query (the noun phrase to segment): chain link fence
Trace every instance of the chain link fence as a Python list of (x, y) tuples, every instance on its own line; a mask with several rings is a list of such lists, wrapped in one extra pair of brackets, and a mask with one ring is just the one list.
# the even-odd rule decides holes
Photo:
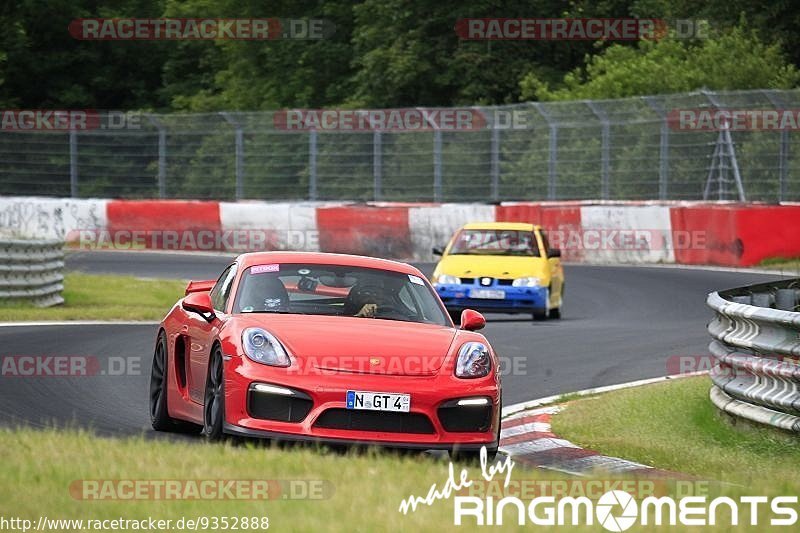
[(797, 126), (778, 129), (732, 128), (725, 141), (720, 131), (676, 127), (672, 118), (678, 110), (800, 110), (800, 91), (701, 92), (614, 100), (531, 103), (471, 109), (485, 118), (485, 126), (472, 130), (430, 129), (415, 131), (288, 130), (277, 126), (276, 112), (140, 115), (137, 127), (107, 128), (110, 117), (102, 117), (96, 128), (56, 132), (0, 130), (0, 194), (87, 197), (295, 200), (461, 201), (546, 200), (718, 200), (799, 201), (800, 197)]

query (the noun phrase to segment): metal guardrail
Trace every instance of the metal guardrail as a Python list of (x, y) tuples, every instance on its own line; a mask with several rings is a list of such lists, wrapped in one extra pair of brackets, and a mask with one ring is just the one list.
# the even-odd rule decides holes
[(0, 240), (0, 300), (13, 300), (30, 302), (39, 307), (47, 307), (63, 303), (63, 277), (64, 261), (63, 242), (56, 240), (36, 240), (32, 241), (16, 240)]
[(715, 312), (715, 316), (708, 326), (708, 331), (714, 339), (709, 346), (716, 363), (710, 372), (713, 384), (710, 394), (711, 401), (721, 410), (737, 417), (795, 432), (800, 432), (800, 304), (800, 279), (793, 279), (710, 293), (706, 302)]

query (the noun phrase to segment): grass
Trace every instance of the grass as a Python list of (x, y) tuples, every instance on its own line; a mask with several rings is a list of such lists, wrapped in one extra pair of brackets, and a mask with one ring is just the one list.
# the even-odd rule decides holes
[(123, 320), (160, 320), (177, 300), (183, 295), (186, 283), (181, 281), (143, 279), (130, 276), (98, 275), (79, 273), (69, 273), (65, 275), (63, 296), (65, 300), (65, 304), (48, 308), (36, 308), (29, 304), (17, 302), (0, 302), (0, 321)]
[[(0, 516), (13, 516), (36, 520), (43, 515), (53, 518), (76, 519), (152, 518), (177, 520), (182, 517), (269, 517), (271, 529), (282, 531), (437, 531), (453, 529), (453, 504), (451, 500), (435, 502), (432, 506), (423, 505), (404, 516), (398, 511), (400, 502), (412, 494), (424, 497), (432, 484), (443, 485), (448, 475), (448, 462), (420, 454), (399, 455), (369, 451), (358, 453), (333, 453), (306, 447), (271, 448), (253, 445), (208, 445), (199, 441), (177, 442), (141, 438), (111, 439), (100, 438), (86, 431), (66, 430), (0, 429), (0, 447), (3, 451), (3, 467), (0, 471)], [(281, 499), (262, 501), (224, 500), (129, 500), (85, 501), (72, 497), (70, 486), (77, 480), (132, 480), (308, 480), (326, 482), (325, 499)], [(480, 479), (480, 468), (470, 466), (469, 479)], [(456, 465), (456, 479), (463, 465)]]
[[(0, 447), (3, 451), (3, 467), (0, 471), (0, 519), (21, 518), (37, 523), (40, 517), (67, 520), (170, 520), (212, 518), (268, 517), (270, 529), (281, 531), (408, 531), (433, 532), (473, 530), (475, 518), (468, 518), (461, 528), (454, 526), (454, 503), (452, 497), (422, 506), (407, 514), (399, 513), (400, 502), (412, 495), (424, 497), (433, 483), (440, 490), (448, 477), (447, 461), (420, 454), (399, 455), (375, 451), (339, 453), (307, 447), (267, 447), (248, 443), (237, 445), (207, 445), (198, 439), (175, 441), (140, 437), (100, 438), (87, 430), (45, 430), (0, 428)], [(322, 498), (283, 498), (280, 490), (269, 499), (131, 499), (105, 498), (93, 501), (79, 498), (84, 479), (120, 490), (119, 482), (133, 480), (137, 482), (177, 481), (295, 480), (295, 487), (323, 487), (315, 493)], [(569, 478), (537, 470), (524, 470), (516, 464), (506, 494), (520, 497), (525, 503), (536, 494), (523, 493), (522, 486), (568, 487), (569, 495), (580, 496), (572, 490), (597, 482), (605, 486), (601, 491), (627, 488), (613, 485), (613, 477)], [(506, 531), (531, 531), (531, 521), (519, 526), (513, 506), (504, 512), (505, 525), (491, 528)], [(494, 489), (465, 493), (483, 498), (493, 495), (495, 503), (502, 497), (503, 474), (496, 475)], [(455, 464), (455, 479), (460, 479), (461, 468), (467, 468), (468, 478), (478, 486), (482, 475), (476, 465)], [(599, 525), (577, 527), (568, 524), (544, 529), (562, 531), (600, 531)], [(733, 496), (753, 492), (727, 486), (721, 492)], [(745, 532), (752, 529), (742, 525), (724, 530)], [(688, 531), (692, 529), (678, 525), (669, 531)], [(649, 531), (646, 526), (635, 526), (629, 531)], [(761, 484), (777, 482), (763, 476)], [(664, 482), (654, 479), (644, 481), (656, 485)], [(582, 399), (573, 411), (580, 414)], [(79, 530), (74, 527), (49, 530)], [(795, 468), (791, 461), (784, 467)], [(746, 515), (741, 524), (749, 524)]]
[(771, 269), (790, 272), (800, 273), (800, 258), (784, 258), (779, 257), (775, 258), (769, 258), (762, 261), (758, 266), (767, 269)]
[(553, 429), (559, 436), (607, 455), (620, 457), (664, 469), (683, 472), (709, 480), (716, 480), (754, 488), (757, 494), (775, 493), (796, 494), (800, 491), (800, 449), (797, 437), (768, 428), (739, 424), (735, 427), (716, 410), (708, 398), (710, 380), (706, 377), (696, 377), (611, 392), (594, 398), (575, 401), (553, 418)]

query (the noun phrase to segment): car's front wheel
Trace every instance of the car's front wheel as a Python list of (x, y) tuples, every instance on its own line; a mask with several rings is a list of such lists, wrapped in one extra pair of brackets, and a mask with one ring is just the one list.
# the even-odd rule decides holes
[(549, 314), (549, 318), (554, 319), (560, 319), (562, 316), (563, 300), (564, 290), (564, 286), (562, 283), (560, 298), (560, 306), (555, 308), (550, 309)]
[(216, 345), (212, 351), (210, 359), (204, 397), (203, 423), (203, 435), (210, 441), (216, 441), (221, 440), (223, 436), (224, 414), (224, 377), (222, 352), (220, 346)]

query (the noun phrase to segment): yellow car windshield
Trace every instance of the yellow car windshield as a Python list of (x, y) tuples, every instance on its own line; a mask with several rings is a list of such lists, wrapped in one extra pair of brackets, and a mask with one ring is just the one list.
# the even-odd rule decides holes
[(514, 230), (470, 229), (460, 230), (449, 252), (452, 255), (495, 255), (526, 256), (539, 257), (539, 250), (534, 233), (530, 231)]

